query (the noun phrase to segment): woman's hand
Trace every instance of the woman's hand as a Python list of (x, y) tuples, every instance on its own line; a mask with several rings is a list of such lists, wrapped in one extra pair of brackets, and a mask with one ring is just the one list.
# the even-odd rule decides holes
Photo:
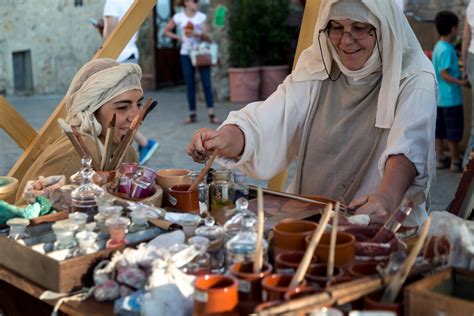
[(218, 131), (206, 128), (198, 129), (194, 134), (191, 141), (188, 146), (187, 153), (192, 157), (194, 161), (202, 163), (207, 160), (210, 155), (217, 149), (221, 155), (225, 157), (232, 158), (236, 157), (242, 153), (245, 141), (243, 133), (237, 125), (226, 125)]
[(365, 196), (355, 199), (348, 205), (348, 209), (355, 212), (355, 214), (365, 214), (369, 215), (371, 223), (384, 223), (388, 216), (388, 214), (397, 207), (392, 205), (394, 204), (390, 197), (382, 193), (378, 192)]

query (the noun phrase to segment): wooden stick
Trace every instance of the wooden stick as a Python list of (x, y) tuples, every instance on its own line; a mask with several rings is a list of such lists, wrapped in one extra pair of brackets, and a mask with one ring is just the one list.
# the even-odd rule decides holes
[[(271, 190), (266, 188), (262, 188), (263, 192), (278, 196), (285, 197), (291, 199), (309, 203), (314, 204), (318, 204), (326, 206), (328, 205), (328, 203), (316, 199), (312, 199), (297, 195), (284, 192)], [(340, 207), (341, 210), (347, 211), (347, 209), (345, 205), (341, 204)], [(256, 187), (252, 185), (250, 185), (251, 188), (256, 189)]]
[(327, 292), (319, 293), (310, 295), (285, 302), (276, 306), (270, 307), (258, 313), (258, 315), (289, 315), (285, 313), (287, 313), (305, 308), (312, 307), (312, 308), (318, 305), (325, 306), (329, 306), (334, 303), (334, 299), (331, 298)]
[(116, 169), (119, 163), (120, 163), (124, 156), (128, 147), (132, 142), (135, 134), (139, 127), (139, 123), (140, 115), (137, 115), (133, 120), (129, 129), (126, 134), (121, 141), (111, 158), (112, 160), (110, 166), (111, 170), (112, 170)]
[(82, 158), (86, 155), (82, 148), (75, 137), (74, 136), (70, 126), (61, 118), (60, 117), (57, 121), (61, 127), (72, 144), (74, 148), (80, 157)]
[(81, 147), (82, 147), (85, 154), (87, 156), (91, 158), (91, 163), (92, 167), (94, 170), (98, 170), (99, 167), (97, 163), (91, 154), (88, 148), (82, 138), (82, 137), (75, 126), (71, 126), (71, 129), (75, 138), (76, 138)]
[[(91, 112), (89, 117), (92, 124), (92, 132), (96, 149), (96, 150), (102, 158), (102, 154), (100, 148), (99, 141), (97, 133), (94, 122), (94, 114), (92, 113)], [(100, 166), (99, 167), (100, 169)]]
[(335, 250), (337, 242), (337, 234), (338, 218), (340, 207), (339, 201), (338, 203), (337, 201), (335, 211), (332, 224), (331, 237), (330, 241), (329, 254), (327, 268), (327, 276), (328, 278), (332, 278), (334, 272)]
[(383, 304), (392, 304), (395, 300), (412, 267), (426, 239), (429, 229), (432, 217), (431, 214), (426, 221), (420, 234), (412, 250), (399, 270), (395, 274), (388, 285), (383, 294), (382, 298), (380, 302)]
[(304, 278), (305, 275), (310, 264), (316, 248), (321, 238), (325, 228), (330, 218), (332, 210), (332, 203), (329, 203), (326, 208), (317, 228), (314, 232), (312, 236), (311, 240), (301, 261), (296, 272), (293, 277), (288, 288), (292, 288), (298, 286)]
[(144, 119), (144, 118), (149, 111), (151, 111), (150, 107), (154, 104), (155, 107), (157, 103), (153, 101), (154, 100), (150, 97), (148, 97), (145, 102), (141, 110), (140, 117), (140, 122), (139, 120), (140, 125), (141, 123)]
[(253, 272), (257, 274), (261, 272), (263, 264), (263, 249), (262, 245), (263, 241), (264, 223), (264, 207), (263, 192), (261, 188), (262, 187), (258, 187), (258, 211), (257, 236), (255, 256), (253, 263)]
[(113, 117), (109, 123), (108, 126), (105, 139), (104, 146), (104, 154), (102, 158), (101, 165), (101, 170), (107, 170), (108, 164), (110, 157), (112, 144), (115, 131), (116, 118), (116, 114), (114, 113)]
[(218, 154), (218, 152), (216, 149), (210, 158), (209, 158), (204, 167), (201, 171), (200, 173), (192, 183), (188, 190), (189, 191), (193, 191), (197, 189), (198, 185), (202, 180), (209, 170)]

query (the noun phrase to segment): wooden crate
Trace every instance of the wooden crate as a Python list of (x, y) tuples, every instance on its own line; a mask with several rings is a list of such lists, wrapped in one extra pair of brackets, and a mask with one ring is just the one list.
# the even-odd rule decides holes
[(474, 271), (465, 270), (453, 268), (448, 268), (416, 282), (407, 287), (404, 292), (405, 298), (405, 315), (424, 315), (428, 316), (432, 315), (457, 316), (470, 316), (474, 315)]

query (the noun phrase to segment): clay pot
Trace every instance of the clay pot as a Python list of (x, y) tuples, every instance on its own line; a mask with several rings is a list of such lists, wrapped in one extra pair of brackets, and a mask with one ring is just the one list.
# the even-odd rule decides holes
[(164, 192), (163, 205), (166, 206), (171, 206), (168, 201), (168, 196), (169, 188), (175, 185), (186, 184), (191, 184), (191, 179), (188, 175), (190, 170), (182, 169), (163, 169), (156, 172), (156, 183), (162, 187)]
[(280, 252), (289, 251), (305, 251), (306, 248), (305, 241), (306, 236), (311, 236), (317, 227), (316, 223), (310, 221), (300, 220), (283, 220), (274, 226), (273, 233), (274, 231), (273, 241), (274, 251), (276, 257)]
[(233, 264), (230, 268), (230, 273), (239, 280), (239, 311), (241, 315), (247, 315), (252, 313), (257, 305), (262, 302), (262, 287), (261, 282), (263, 278), (271, 274), (272, 270), (272, 266), (264, 262), (261, 273), (253, 273), (253, 262), (240, 262)]
[(287, 292), (284, 296), (285, 300), (289, 300), (296, 299), (310, 295), (311, 295), (323, 292), (321, 291), (323, 290), (314, 288), (308, 287), (301, 288), (292, 289)]
[(4, 200), (10, 203), (14, 203), (15, 197), (18, 187), (19, 182), (16, 178), (5, 176), (0, 176), (0, 200)]
[[(262, 293), (262, 297), (263, 301), (283, 300), (285, 293), (290, 290), (289, 286), (293, 275), (272, 274), (263, 278), (262, 282), (262, 286), (264, 290)], [(299, 286), (292, 289), (302, 287), (300, 288), (306, 287), (306, 282), (304, 279)]]
[(354, 263), (349, 269), (349, 273), (353, 276), (357, 278), (375, 275), (379, 274), (376, 268), (379, 263), (377, 262), (357, 262), (359, 263)]
[(250, 102), (259, 100), (260, 74), (260, 67), (250, 67), (248, 68), (228, 68), (229, 78), (229, 96), (231, 102)]
[(380, 303), (380, 300), (383, 294), (383, 291), (379, 291), (368, 295), (363, 298), (364, 305), (364, 309), (367, 310), (375, 310), (390, 311), (394, 312), (398, 315), (400, 316), (402, 315), (403, 307), (402, 300), (401, 296), (396, 299), (395, 303), (391, 304), (384, 304)]
[(207, 275), (196, 278), (194, 286), (195, 288), (193, 315), (223, 314), (228, 315), (239, 315), (237, 310), (238, 300), (238, 281), (232, 277), (221, 275)]
[(281, 84), (289, 73), (289, 65), (279, 65), (275, 66), (261, 66), (261, 78), (260, 95), (261, 99), (265, 99), (269, 97), (277, 88), (279, 84)]
[(178, 185), (172, 186), (169, 190), (168, 201), (171, 205), (171, 207), (181, 211), (199, 214), (199, 194), (197, 190), (192, 191), (188, 191), (190, 186), (191, 185)]
[[(336, 266), (345, 266), (353, 262), (355, 258), (355, 237), (351, 234), (344, 232), (337, 232), (336, 240), (335, 255), (334, 261)], [(331, 235), (332, 233), (328, 232), (323, 234), (316, 248), (315, 252), (319, 259), (320, 263), (327, 263), (329, 255), (329, 247)], [(306, 238), (306, 243), (309, 244), (311, 236)]]
[(318, 264), (314, 267), (309, 267), (305, 276), (306, 279), (311, 286), (317, 288), (325, 288), (329, 282), (337, 279), (343, 276), (343, 270), (341, 267), (335, 266), (334, 267), (333, 277), (331, 279), (327, 277), (327, 264)]
[(390, 237), (388, 242), (382, 243), (375, 243), (370, 241), (375, 235), (378, 231), (380, 227), (374, 227), (370, 226), (366, 227), (362, 226), (342, 226), (339, 230), (352, 234), (356, 238), (355, 247), (355, 253), (357, 260), (370, 261), (388, 261), (390, 254), (398, 249), (398, 240), (395, 235), (396, 234), (391, 233), (392, 237)]
[[(280, 274), (294, 274), (296, 271), (300, 263), (304, 256), (304, 252), (300, 251), (296, 251), (292, 252), (282, 252), (277, 255), (275, 259), (276, 272)], [(313, 255), (311, 266), (315, 266), (317, 263), (317, 257)]]

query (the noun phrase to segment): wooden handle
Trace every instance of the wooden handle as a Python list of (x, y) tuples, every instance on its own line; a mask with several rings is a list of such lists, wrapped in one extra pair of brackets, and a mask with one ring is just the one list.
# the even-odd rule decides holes
[(325, 228), (329, 220), (332, 210), (332, 203), (329, 203), (326, 208), (317, 228), (314, 232), (301, 262), (299, 265), (297, 270), (290, 283), (289, 288), (295, 287), (299, 285), (304, 278), (313, 256), (317, 245), (321, 238)]
[(263, 263), (263, 249), (262, 245), (263, 241), (264, 223), (264, 207), (263, 192), (261, 188), (262, 187), (258, 187), (258, 211), (257, 234), (257, 240), (255, 256), (253, 264), (253, 273), (260, 273), (262, 269)]
[(418, 255), (427, 237), (432, 217), (431, 214), (426, 221), (420, 234), (412, 250), (399, 270), (394, 274), (389, 283), (382, 296), (381, 303), (386, 304), (392, 304), (395, 300), (412, 267), (415, 262)]
[(332, 224), (331, 237), (330, 241), (329, 254), (327, 268), (327, 277), (330, 278), (333, 276), (334, 269), (335, 253), (335, 249), (337, 242), (337, 235), (338, 217), (340, 206), (339, 202), (337, 202), (336, 205), (335, 211)]
[(192, 183), (188, 191), (192, 191), (196, 190), (199, 184), (203, 179), (205, 175), (206, 175), (213, 163), (218, 154), (218, 153), (217, 149), (208, 160), (206, 163), (206, 164), (200, 173)]

